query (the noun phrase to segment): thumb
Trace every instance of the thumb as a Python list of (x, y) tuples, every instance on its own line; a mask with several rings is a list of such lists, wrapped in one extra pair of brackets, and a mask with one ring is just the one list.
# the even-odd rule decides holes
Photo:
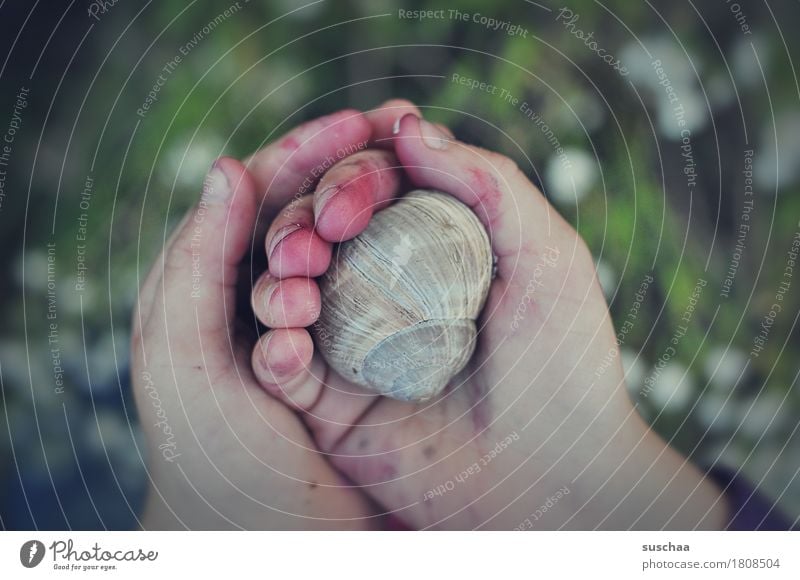
[(491, 239), (494, 252), (498, 259), (498, 276), (507, 278), (524, 271), (531, 257), (565, 240), (564, 232), (572, 232), (571, 228), (548, 203), (536, 187), (529, 181), (512, 160), (502, 155), (457, 141), (434, 125), (413, 115), (406, 115), (401, 120), (395, 136), (396, 154), (412, 182), (417, 186), (441, 190), (452, 195), (470, 207), (484, 224)]
[[(218, 340), (228, 349), (227, 332), (235, 310), (235, 288), (238, 267), (250, 246), (257, 215), (254, 184), (250, 175), (241, 163), (231, 158), (220, 158), (214, 164), (205, 179), (200, 200), (188, 213), (174, 239), (164, 253), (162, 285), (154, 308), (163, 308), (163, 316), (168, 323), (166, 331), (177, 339), (173, 344), (194, 343), (186, 338), (196, 335), (203, 338), (203, 349), (213, 347), (208, 340)], [(197, 353), (195, 344), (191, 349)]]

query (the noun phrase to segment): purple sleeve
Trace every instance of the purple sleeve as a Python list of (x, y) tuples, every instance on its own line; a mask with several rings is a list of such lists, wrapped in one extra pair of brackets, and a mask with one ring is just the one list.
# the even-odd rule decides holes
[(726, 529), (734, 531), (773, 530), (790, 530), (794, 529), (788, 518), (780, 512), (778, 506), (760, 493), (741, 477), (731, 470), (724, 468), (715, 468), (710, 470), (709, 475), (723, 488), (730, 511), (730, 519)]

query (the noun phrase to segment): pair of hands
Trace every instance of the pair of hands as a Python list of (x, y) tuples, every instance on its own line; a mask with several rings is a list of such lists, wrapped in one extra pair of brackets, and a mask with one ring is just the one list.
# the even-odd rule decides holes
[[(411, 528), (718, 528), (725, 524), (725, 510), (717, 489), (646, 427), (628, 399), (620, 364), (596, 374), (604, 358), (616, 349), (613, 329), (590, 254), (582, 240), (508, 158), (456, 141), (446, 128), (427, 122), (413, 104), (395, 99), (368, 113), (346, 110), (302, 125), (241, 163), (227, 157), (217, 161), (207, 177), (200, 200), (179, 225), (142, 286), (132, 334), (134, 392), (148, 446), (150, 487), (143, 528), (370, 529), (386, 527), (389, 514)], [(487, 228), (498, 260), (497, 273), (479, 327), (479, 342), (472, 361), (441, 398), (418, 405), (369, 394), (331, 371), (315, 351), (308, 330), (320, 313), (320, 297), (315, 278), (328, 269), (334, 243), (354, 237), (366, 227), (372, 214), (386, 206), (409, 185), (445, 191), (469, 205)], [(252, 287), (252, 312), (270, 329), (252, 345), (253, 318), (243, 325), (236, 317), (237, 288)], [(266, 226), (267, 271), (253, 283), (246, 257)]]

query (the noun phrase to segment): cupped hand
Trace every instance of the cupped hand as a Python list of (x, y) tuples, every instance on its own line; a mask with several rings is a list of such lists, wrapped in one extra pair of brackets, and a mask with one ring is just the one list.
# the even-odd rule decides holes
[[(306, 427), (294, 412), (260, 388), (249, 362), (253, 343), (235, 318), (237, 284), (259, 222), (272, 223), (277, 210), (305, 188), (312, 188), (326, 167), (380, 139), (404, 105), (394, 107), (366, 116), (356, 111), (344, 111), (304, 124), (246, 160), (248, 168), (229, 157), (218, 160), (207, 176), (199, 199), (173, 234), (143, 284), (133, 321), (132, 360), (134, 393), (147, 444), (150, 486), (142, 526), (146, 528), (250, 528), (260, 529), (371, 528), (378, 525), (374, 503), (339, 474), (318, 450)], [(301, 301), (310, 297), (291, 280), (285, 283)], [(282, 326), (303, 321), (283, 319)]]
[[(446, 129), (421, 120), (419, 112), (411, 109), (395, 126), (389, 150), (367, 150), (328, 171), (314, 193), (289, 205), (271, 226), (265, 243), (270, 252), (269, 270), (253, 289), (253, 308), (264, 323), (278, 329), (263, 336), (253, 353), (254, 372), (265, 389), (300, 412), (318, 446), (329, 455), (331, 463), (379, 503), (414, 528), (615, 528), (718, 528), (724, 524), (725, 511), (717, 489), (645, 426), (627, 396), (610, 316), (595, 274), (592, 256), (580, 238), (509, 158), (456, 141)], [(373, 395), (341, 378), (323, 362), (304, 326), (313, 325), (321, 308), (315, 280), (330, 264), (333, 243), (354, 237), (367, 226), (370, 217), (402, 192), (404, 178), (414, 186), (447, 192), (470, 206), (486, 227), (497, 258), (497, 274), (479, 324), (479, 341), (473, 360), (437, 400), (414, 404)]]

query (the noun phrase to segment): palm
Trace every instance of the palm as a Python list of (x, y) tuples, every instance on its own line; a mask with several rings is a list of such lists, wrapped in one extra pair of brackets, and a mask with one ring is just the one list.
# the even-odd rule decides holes
[[(328, 379), (328, 401), (320, 405), (322, 414), (310, 409), (306, 417), (318, 443), (344, 473), (360, 483), (389, 510), (395, 511), (413, 526), (475, 527), (479, 525), (508, 527), (515, 515), (502, 512), (516, 497), (543, 474), (537, 466), (556, 457), (529, 459), (555, 430), (572, 428), (553, 395), (574, 404), (603, 405), (621, 378), (616, 367), (604, 375), (603, 386), (594, 393), (587, 393), (588, 378), (595, 372), (590, 363), (599, 362), (613, 344), (603, 297), (593, 279), (593, 270), (587, 256), (570, 255), (580, 247), (572, 230), (564, 229), (560, 254), (556, 259), (541, 254), (541, 268), (521, 268), (518, 276), (495, 281), (481, 321), (478, 347), (470, 365), (450, 385), (444, 396), (430, 403), (412, 404), (381, 397), (366, 405), (356, 393), (360, 390), (332, 372)], [(335, 415), (323, 416), (330, 408), (367, 406), (350, 424)], [(506, 480), (530, 482), (513, 493), (495, 493), (494, 488)], [(528, 282), (535, 277), (538, 282), (532, 292)], [(338, 396), (338, 405), (329, 402)]]
[[(236, 343), (232, 350), (227, 341), (203, 340), (199, 333), (166, 342), (168, 331), (174, 335), (186, 314), (171, 315), (172, 308), (156, 304), (145, 323), (145, 333), (151, 337), (136, 347), (135, 368), (148, 368), (135, 392), (140, 413), (145, 419), (157, 412), (156, 418), (165, 422), (143, 421), (151, 446), (150, 455), (161, 460), (154, 463), (154, 480), (171, 471), (181, 471), (177, 483), (156, 491), (164, 496), (163, 512), (188, 500), (198, 505), (193, 511), (181, 508), (175, 524), (189, 527), (300, 528), (365, 526), (368, 518), (361, 495), (345, 483), (319, 454), (300, 419), (287, 408), (271, 399), (258, 384), (251, 367), (249, 357), (251, 346), (242, 336), (230, 337)], [(204, 506), (215, 506), (213, 524)], [(183, 364), (190, 352), (195, 353), (190, 364)], [(146, 366), (141, 353), (146, 354)]]

